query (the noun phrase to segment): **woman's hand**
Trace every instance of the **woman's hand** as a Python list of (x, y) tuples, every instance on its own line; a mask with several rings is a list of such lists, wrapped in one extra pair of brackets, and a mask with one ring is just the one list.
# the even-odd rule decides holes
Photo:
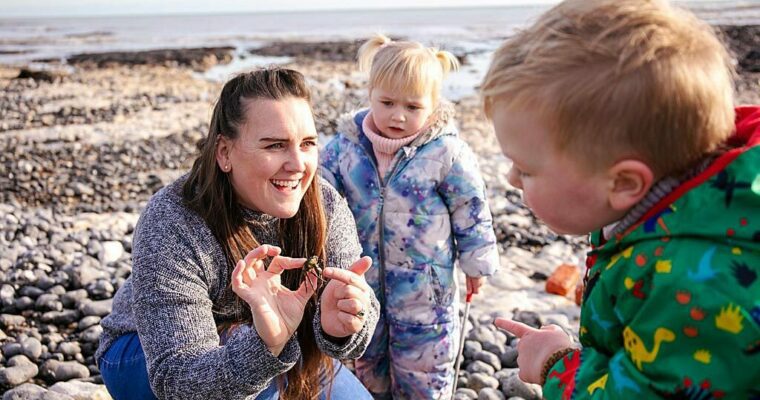
[(372, 290), (365, 281), (363, 274), (369, 269), (372, 264), (371, 258), (365, 256), (358, 260), (348, 270), (330, 267), (323, 270), (323, 276), (330, 279), (321, 296), (321, 323), (322, 329), (327, 335), (338, 338), (347, 337), (360, 331), (364, 325), (366, 316), (371, 306), (370, 301)]
[[(279, 256), (281, 249), (275, 246), (263, 245), (251, 251), (241, 260), (237, 264), (232, 274), (232, 291), (247, 302), (251, 309), (254, 327), (264, 343), (274, 355), (278, 356), (287, 342), (292, 336), (302, 320), (305, 307), (313, 293), (313, 289), (316, 285), (316, 277), (312, 274), (307, 275), (312, 284), (310, 285), (304, 280), (297, 291), (292, 291), (281, 284), (281, 274), (283, 270), (301, 268), (306, 260)], [(268, 257), (274, 257), (265, 271), (263, 260)]]
[(518, 375), (521, 380), (525, 382), (539, 384), (541, 383), (541, 373), (545, 362), (553, 353), (564, 348), (573, 347), (572, 339), (557, 325), (548, 325), (537, 329), (522, 323), (508, 319), (496, 318), (494, 324), (498, 327), (507, 331), (520, 338), (517, 347), (518, 355), (517, 362), (520, 370)]

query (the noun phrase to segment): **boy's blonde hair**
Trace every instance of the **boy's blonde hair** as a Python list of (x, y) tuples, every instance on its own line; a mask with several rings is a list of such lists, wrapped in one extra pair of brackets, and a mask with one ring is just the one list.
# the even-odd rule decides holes
[(436, 102), (439, 96), (442, 81), (451, 70), (457, 71), (459, 63), (456, 57), (448, 51), (442, 51), (432, 47), (424, 47), (421, 43), (406, 41), (394, 41), (383, 35), (377, 34), (361, 46), (358, 52), (359, 69), (365, 72), (369, 70), (369, 89), (379, 87), (396, 92), (418, 95), (431, 94)]
[(658, 176), (681, 172), (706, 153), (714, 149), (732, 133), (734, 125), (733, 94), (733, 73), (730, 57), (710, 27), (688, 12), (673, 7), (665, 0), (566, 0), (541, 16), (533, 26), (511, 38), (497, 50), (481, 88), (487, 116), (499, 111), (491, 109), (496, 98), (514, 109), (535, 109), (551, 129), (557, 148), (577, 158), (589, 170), (605, 168), (623, 157), (635, 157), (648, 164)]

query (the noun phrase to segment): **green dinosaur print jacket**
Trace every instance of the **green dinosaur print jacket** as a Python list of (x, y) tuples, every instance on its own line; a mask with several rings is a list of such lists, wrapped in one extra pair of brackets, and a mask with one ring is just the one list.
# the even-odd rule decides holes
[(625, 399), (676, 398), (681, 399), (760, 399), (760, 233), (760, 107), (738, 108), (736, 134), (729, 140), (730, 150), (719, 157), (697, 176), (683, 183), (652, 208), (633, 226), (604, 243), (599, 232), (592, 234), (581, 316), (580, 337), (583, 348), (567, 355), (550, 369), (543, 391), (546, 399), (620, 398)]

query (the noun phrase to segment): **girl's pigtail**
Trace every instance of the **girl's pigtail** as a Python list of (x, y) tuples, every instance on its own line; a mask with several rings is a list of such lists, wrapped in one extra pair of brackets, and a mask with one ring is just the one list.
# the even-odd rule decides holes
[(358, 52), (358, 57), (359, 71), (366, 72), (370, 70), (374, 57), (381, 47), (391, 43), (391, 39), (384, 35), (380, 34), (376, 34), (361, 46)]
[(431, 49), (437, 59), (440, 63), (442, 68), (444, 77), (451, 71), (458, 71), (460, 64), (456, 56), (451, 53), (447, 51), (439, 50), (435, 49)]

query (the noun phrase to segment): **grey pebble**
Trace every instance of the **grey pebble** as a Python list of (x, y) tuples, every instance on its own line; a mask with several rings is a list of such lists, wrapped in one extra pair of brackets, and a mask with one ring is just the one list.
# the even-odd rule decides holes
[(63, 381), (67, 381), (71, 379), (75, 379), (86, 378), (90, 376), (89, 368), (75, 361), (65, 361), (49, 360), (44, 363), (40, 369), (40, 375), (48, 380), (58, 382)]
[(478, 392), (484, 388), (491, 388), (496, 389), (499, 385), (499, 381), (493, 377), (487, 374), (483, 373), (473, 373), (470, 377), (469, 383), (469, 387), (477, 392)]
[(501, 370), (501, 361), (497, 355), (485, 350), (481, 351), (476, 353), (473, 358), (476, 360), (485, 362), (486, 363), (493, 367), (495, 371)]
[(501, 392), (494, 388), (487, 387), (482, 389), (478, 394), (478, 400), (504, 400), (507, 398)]

